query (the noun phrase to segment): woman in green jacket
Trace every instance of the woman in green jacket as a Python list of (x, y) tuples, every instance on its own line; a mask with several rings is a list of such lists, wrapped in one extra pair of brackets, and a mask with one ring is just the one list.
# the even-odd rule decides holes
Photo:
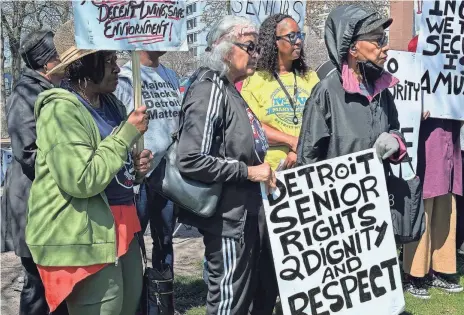
[(133, 157), (132, 150), (135, 143), (147, 129), (148, 120), (143, 106), (127, 117), (123, 106), (112, 93), (117, 87), (119, 69), (115, 52), (82, 50), (75, 48), (73, 21), (68, 21), (56, 32), (54, 42), (62, 64), (54, 68), (53, 72), (63, 71), (66, 78), (61, 88), (52, 89), (40, 94), (35, 105), (35, 115), (37, 123), (37, 141), (36, 174), (30, 193), (26, 240), (44, 284), (46, 297), (51, 313), (61, 302), (66, 301), (70, 314), (108, 314), (134, 315), (140, 298), (142, 286), (142, 262), (135, 234), (140, 228), (134, 203), (133, 185), (136, 175), (143, 177), (149, 168), (152, 153), (145, 151)]

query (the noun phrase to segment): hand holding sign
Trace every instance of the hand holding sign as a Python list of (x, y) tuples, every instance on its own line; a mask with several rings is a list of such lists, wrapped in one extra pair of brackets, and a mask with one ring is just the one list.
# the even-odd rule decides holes
[(270, 166), (267, 162), (257, 166), (252, 166), (248, 167), (248, 180), (252, 181), (253, 182), (260, 182), (266, 184), (267, 188), (270, 189), (268, 188), (274, 189), (276, 186), (276, 177)]
[(147, 131), (148, 127), (148, 122), (149, 122), (148, 118), (146, 114), (146, 110), (147, 110), (146, 106), (141, 106), (133, 111), (129, 116), (127, 122), (133, 125), (142, 135)]

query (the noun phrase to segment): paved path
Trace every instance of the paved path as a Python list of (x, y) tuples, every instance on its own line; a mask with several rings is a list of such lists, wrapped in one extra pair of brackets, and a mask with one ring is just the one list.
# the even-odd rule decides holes
[[(15, 256), (14, 252), (9, 252), (5, 253), (1, 253), (0, 259), (1, 277), (1, 315), (19, 315), (19, 297), (22, 286), (22, 277), (21, 266), (19, 258)], [(198, 270), (199, 263), (202, 259), (204, 251), (202, 239), (199, 233), (194, 228), (189, 230), (182, 226), (174, 240), (175, 264), (175, 274), (190, 274)], [(151, 238), (145, 235), (145, 241), (147, 249), (147, 256), (151, 261)]]

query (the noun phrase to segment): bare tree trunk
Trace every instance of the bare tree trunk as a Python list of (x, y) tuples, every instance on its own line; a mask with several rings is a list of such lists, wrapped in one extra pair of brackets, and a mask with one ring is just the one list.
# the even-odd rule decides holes
[[(0, 97), (1, 127), (1, 138), (5, 138), (8, 137), (6, 119), (6, 106), (5, 108), (6, 100), (5, 80), (4, 71), (5, 67), (4, 44), (4, 39), (3, 28), (0, 28), (0, 70), (1, 86)], [(0, 14), (3, 14), (1, 6), (0, 8)]]
[(26, 7), (28, 3), (27, 1), (13, 1), (9, 3), (12, 6), (11, 19), (9, 22), (4, 13), (3, 10), (1, 15), (2, 23), (2, 29), (4, 28), (7, 33), (11, 58), (11, 72), (13, 79), (13, 85), (18, 79), (20, 74), (21, 66), (21, 57), (19, 53), (20, 46), (21, 34), (23, 27), (26, 14)]

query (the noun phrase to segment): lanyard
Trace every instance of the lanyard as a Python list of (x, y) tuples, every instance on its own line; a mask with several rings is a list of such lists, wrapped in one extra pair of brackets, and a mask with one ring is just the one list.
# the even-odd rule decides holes
[(298, 126), (299, 121), (296, 115), (296, 100), (298, 88), (297, 84), (297, 80), (295, 71), (293, 71), (294, 77), (294, 98), (291, 98), (290, 94), (289, 93), (285, 87), (279, 76), (276, 72), (274, 72), (274, 76), (278, 82), (280, 86), (284, 92), (293, 110), (294, 115), (293, 119), (293, 123)]

